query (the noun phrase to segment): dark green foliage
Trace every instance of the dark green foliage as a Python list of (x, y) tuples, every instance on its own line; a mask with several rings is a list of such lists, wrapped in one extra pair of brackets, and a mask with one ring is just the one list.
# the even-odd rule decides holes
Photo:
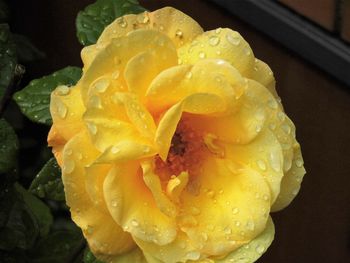
[(96, 2), (88, 6), (82, 11), (79, 12), (76, 20), (77, 36), (80, 43), (85, 46), (90, 45), (95, 43), (101, 34), (105, 27), (119, 17), (128, 14), (137, 14), (146, 10), (138, 4), (138, 0), (97, 0)]
[(82, 73), (80, 68), (76, 67), (67, 67), (58, 71), (57, 71), (50, 75), (32, 81), (25, 88), (18, 92), (14, 94), (14, 98), (21, 110), (23, 114), (27, 116), (31, 120), (39, 123), (48, 125), (52, 124), (52, 121), (49, 108), (50, 100), (50, 94), (57, 86), (62, 85), (73, 86), (80, 78)]
[(32, 182), (29, 191), (34, 194), (41, 198), (45, 198), (58, 201), (64, 201), (65, 199), (62, 182), (61, 175), (61, 170), (56, 161), (55, 158), (51, 158), (45, 165)]

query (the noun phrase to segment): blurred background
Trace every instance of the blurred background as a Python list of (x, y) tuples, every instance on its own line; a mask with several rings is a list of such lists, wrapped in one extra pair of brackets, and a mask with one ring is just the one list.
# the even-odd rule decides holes
[[(218, 27), (228, 27), (240, 32), (252, 47), (256, 57), (268, 63), (273, 71), (277, 81), (277, 89), (286, 111), (297, 127), (297, 137), (302, 147), (307, 174), (304, 179), (300, 193), (288, 208), (272, 215), (277, 229), (275, 240), (270, 248), (259, 261), (265, 263), (328, 262), (343, 263), (350, 262), (350, 58), (350, 0), (282, 0), (278, 1), (266, 0), (171, 0), (139, 0), (146, 9), (152, 10), (169, 5), (177, 8), (194, 18), (206, 30), (214, 29)], [(40, 0), (32, 1), (10, 0), (12, 16), (11, 25), (12, 31), (27, 36), (42, 51), (46, 54), (46, 58), (27, 65), (23, 86), (33, 79), (70, 65), (81, 66), (80, 55), (81, 46), (75, 37), (75, 19), (78, 12), (94, 0)], [(30, 142), (38, 139), (44, 146), (47, 132), (47, 127), (32, 126), (28, 120), (22, 120), (17, 126), (32, 128), (27, 142), (29, 146), (22, 149), (23, 166), (38, 163), (37, 168), (42, 166), (36, 154), (30, 155)]]

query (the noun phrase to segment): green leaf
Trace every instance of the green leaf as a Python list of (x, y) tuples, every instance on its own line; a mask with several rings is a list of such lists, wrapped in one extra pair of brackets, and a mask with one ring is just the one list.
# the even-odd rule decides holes
[(251, 263), (256, 262), (268, 248), (274, 239), (274, 235), (275, 231), (273, 222), (271, 218), (269, 218), (265, 229), (261, 234), (247, 244), (239, 248), (225, 257), (226, 258), (216, 260), (217, 263), (235, 262), (240, 263)]
[(79, 12), (76, 20), (77, 36), (80, 43), (85, 46), (90, 45), (95, 43), (106, 26), (113, 22), (117, 18), (124, 15), (129, 14), (137, 14), (146, 10), (141, 6), (139, 4), (137, 0), (98, 0), (92, 4), (87, 6), (84, 10)]
[(0, 192), (0, 208), (1, 206), (0, 215), (0, 249), (5, 250), (12, 250), (16, 248), (25, 249), (31, 248), (34, 244), (36, 239), (39, 235), (39, 226), (37, 220), (35, 216), (30, 209), (23, 200), (21, 194), (12, 186), (7, 187)]
[(0, 144), (1, 142), (0, 149), (0, 174), (5, 173), (11, 170), (11, 169), (15, 167), (16, 163), (16, 159), (18, 146), (19, 144), (17, 136), (14, 131), (12, 127), (3, 119), (0, 119)]
[(2, 0), (0, 0), (0, 23), (2, 23), (8, 21), (9, 17), (9, 9), (6, 3)]
[(8, 24), (0, 24), (0, 101), (4, 94), (6, 89), (10, 84), (14, 74), (17, 62), (16, 53), (16, 48), (13, 41), (13, 38), (10, 32)]
[(40, 240), (37, 244), (29, 253), (30, 259), (29, 263), (54, 263), (71, 262), (72, 258), (78, 255), (80, 251), (85, 247), (85, 242), (80, 231), (74, 231), (60, 230), (52, 233), (46, 237)]
[(14, 34), (13, 33), (13, 37), (16, 47), (17, 56), (20, 63), (26, 63), (38, 60), (45, 58), (45, 54), (36, 48), (32, 42), (26, 37), (22, 35)]
[(15, 187), (17, 191), (21, 194), (23, 199), (25, 203), (29, 208), (37, 220), (38, 225), (40, 230), (40, 234), (41, 236), (45, 236), (49, 233), (50, 229), (51, 226), (53, 222), (53, 218), (51, 214), (50, 210), (46, 204), (45, 204), (39, 199), (30, 193), (26, 190), (20, 185), (15, 183)]
[(42, 198), (47, 198), (52, 200), (61, 201), (65, 200), (63, 185), (61, 177), (61, 170), (56, 161), (55, 158), (51, 158), (45, 165), (32, 182), (29, 191), (34, 194)]
[(52, 124), (52, 121), (49, 108), (50, 100), (50, 94), (57, 86), (61, 85), (65, 85), (70, 86), (75, 85), (80, 78), (82, 73), (81, 69), (76, 67), (66, 67), (66, 68), (59, 70), (50, 75), (31, 81), (28, 86), (14, 94), (14, 98), (21, 110), (23, 114), (27, 116), (32, 121), (48, 125)]
[(84, 252), (84, 256), (83, 261), (85, 263), (104, 263), (104, 262), (97, 259), (96, 258), (90, 250), (88, 246), (87, 246)]

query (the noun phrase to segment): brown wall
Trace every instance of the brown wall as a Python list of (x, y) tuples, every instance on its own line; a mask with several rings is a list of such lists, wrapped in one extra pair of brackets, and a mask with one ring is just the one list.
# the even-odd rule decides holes
[[(256, 55), (271, 66), (277, 79), (277, 88), (285, 106), (286, 111), (296, 125), (298, 138), (302, 146), (307, 172), (301, 191), (293, 203), (286, 209), (273, 215), (276, 228), (276, 237), (272, 246), (259, 262), (270, 263), (328, 262), (333, 263), (350, 262), (350, 236), (350, 89), (307, 63), (281, 46), (229, 14), (224, 10), (203, 0), (144, 0), (140, 2), (150, 10), (169, 5), (179, 8), (197, 20), (206, 30), (218, 27), (229, 27), (239, 31), (251, 45)], [(94, 1), (82, 0), (45, 0), (29, 1), (11, 0), (12, 4), (22, 8), (16, 8), (13, 24), (13, 29), (30, 37), (47, 55), (47, 59), (28, 68), (28, 78), (39, 76), (68, 65), (81, 65), (79, 54), (81, 48), (75, 37), (74, 20), (77, 12), (87, 4)]]

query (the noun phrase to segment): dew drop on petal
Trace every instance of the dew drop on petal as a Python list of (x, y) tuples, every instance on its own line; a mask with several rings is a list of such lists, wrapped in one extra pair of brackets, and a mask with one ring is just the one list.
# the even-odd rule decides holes
[(118, 146), (114, 146), (111, 148), (111, 152), (114, 154), (116, 154), (120, 152), (120, 148)]
[(185, 76), (187, 79), (191, 79), (193, 75), (194, 74), (190, 71), (188, 72), (187, 72)]
[(216, 36), (211, 36), (209, 39), (209, 44), (212, 46), (217, 46), (219, 44), (220, 40), (220, 38)]
[(60, 96), (64, 96), (69, 94), (70, 93), (70, 89), (66, 86), (64, 85), (60, 85), (62, 86), (58, 86), (55, 90), (55, 94)]
[(68, 110), (66, 106), (66, 105), (61, 102), (62, 103), (58, 103), (57, 107), (57, 111), (60, 118), (64, 119), (67, 115)]
[(239, 208), (235, 207), (232, 209), (232, 213), (235, 215), (239, 213)]
[(68, 174), (72, 173), (73, 172), (75, 168), (75, 164), (73, 160), (66, 160), (64, 163), (64, 172)]
[(179, 29), (175, 32), (175, 36), (181, 39), (183, 36), (183, 32)]
[(117, 70), (113, 72), (112, 77), (114, 80), (118, 79), (120, 75), (120, 71), (118, 70)]
[(94, 86), (96, 90), (96, 91), (101, 93), (105, 92), (109, 85), (110, 84), (109, 79), (105, 78), (104, 78), (97, 80), (94, 84)]
[(280, 158), (275, 154), (271, 152), (270, 155), (270, 164), (274, 171), (275, 170), (276, 172), (280, 172), (281, 170), (281, 165)]
[(268, 102), (268, 106), (272, 109), (277, 109), (278, 108), (278, 104), (277, 103), (274, 99), (270, 99)]
[(140, 225), (139, 224), (134, 218), (132, 221), (131, 219), (131, 225), (136, 227)]
[(232, 44), (232, 45), (237, 46), (239, 45), (241, 41), (239, 37), (238, 36), (234, 36), (231, 34), (227, 34), (226, 37), (227, 41)]
[(92, 135), (96, 135), (97, 133), (97, 126), (93, 123), (87, 123), (87, 127), (90, 132)]
[(258, 245), (256, 248), (256, 252), (259, 254), (263, 254), (265, 250), (265, 247), (262, 245)]
[(295, 161), (295, 165), (299, 168), (301, 168), (303, 165), (303, 160), (301, 158), (297, 158)]
[(206, 55), (202, 50), (199, 54), (199, 58), (203, 59), (207, 56)]
[(260, 169), (263, 171), (266, 171), (266, 165), (264, 161), (265, 160), (257, 160), (257, 165), (259, 168)]

